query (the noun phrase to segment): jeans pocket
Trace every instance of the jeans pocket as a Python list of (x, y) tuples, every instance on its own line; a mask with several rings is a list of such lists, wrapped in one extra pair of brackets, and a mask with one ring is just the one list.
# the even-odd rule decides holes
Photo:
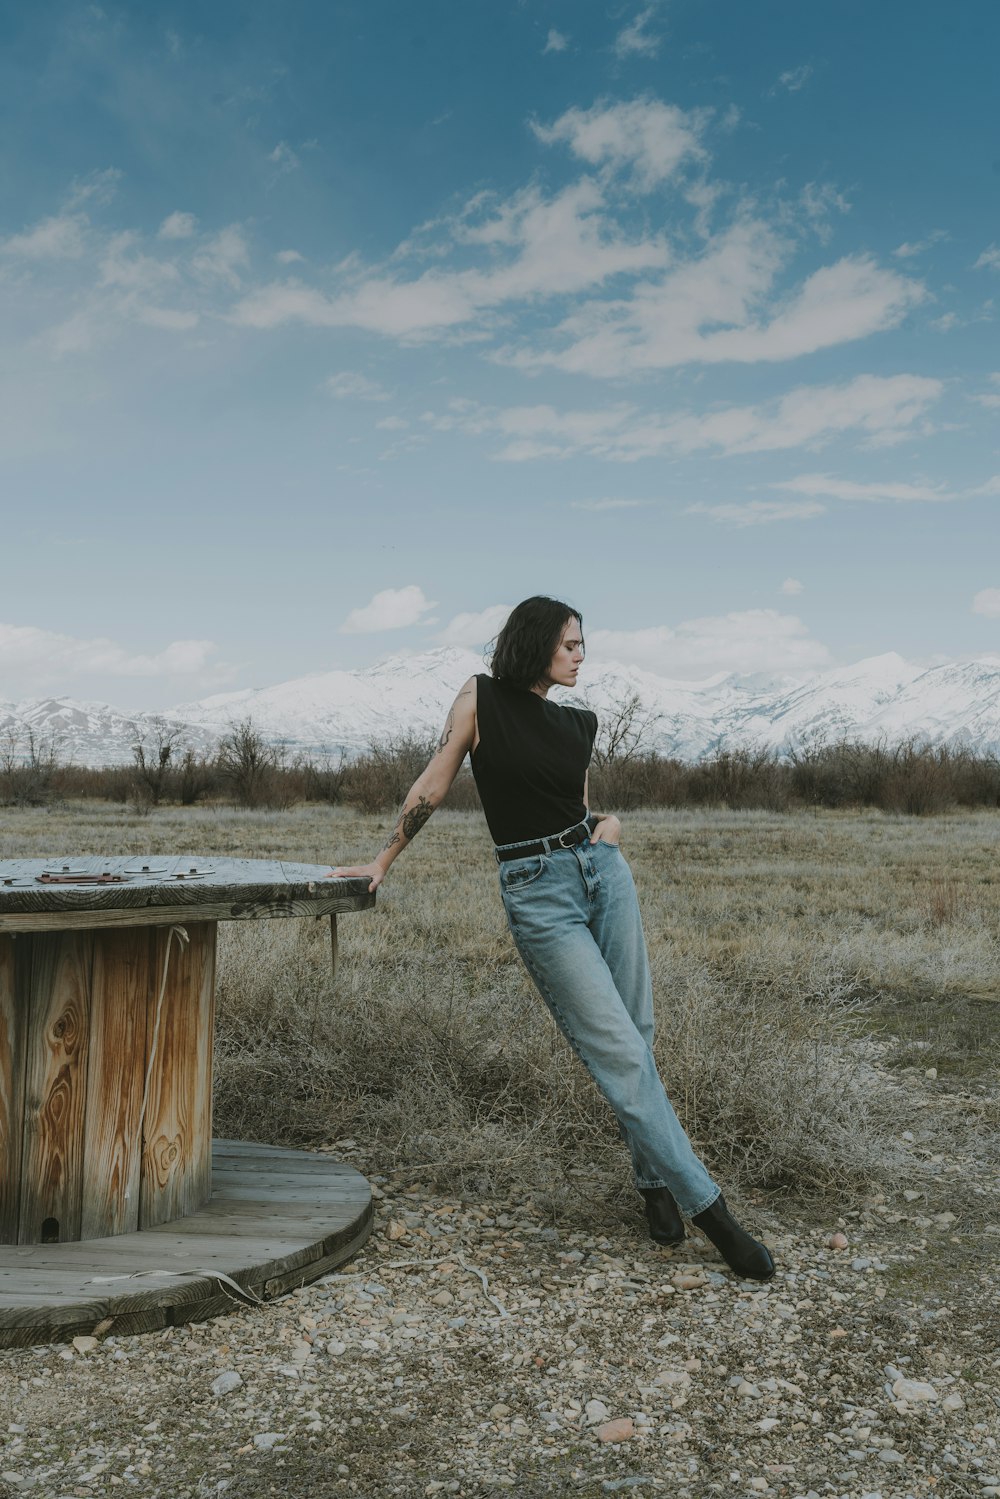
[(504, 894), (513, 893), (533, 884), (543, 873), (545, 868), (545, 859), (540, 854), (526, 858), (506, 861), (500, 865), (500, 881), (501, 889)]

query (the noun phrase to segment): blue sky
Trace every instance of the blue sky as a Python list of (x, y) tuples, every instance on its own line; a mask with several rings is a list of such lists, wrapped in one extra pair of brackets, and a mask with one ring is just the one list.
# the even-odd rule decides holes
[(724, 670), (808, 672), (892, 650), (922, 662), (1000, 653), (1000, 221), (1000, 142), (994, 101), (1000, 13), (991, 1), (817, 5), (719, 0), (637, 4), (218, 1), (212, 5), (60, 4), (8, 8), (0, 29), (0, 299), (0, 480), (3, 512), (0, 699), (64, 693), (150, 708), (449, 642), (477, 646), (516, 599), (540, 590), (568, 598), (583, 610), (591, 653), (693, 680)]

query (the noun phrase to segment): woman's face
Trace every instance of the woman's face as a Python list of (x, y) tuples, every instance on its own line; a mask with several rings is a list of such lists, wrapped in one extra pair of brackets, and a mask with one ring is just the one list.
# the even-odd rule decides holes
[(564, 626), (559, 642), (553, 655), (546, 674), (540, 685), (546, 688), (556, 685), (568, 687), (576, 686), (578, 672), (585, 655), (581, 623), (577, 617), (571, 617)]

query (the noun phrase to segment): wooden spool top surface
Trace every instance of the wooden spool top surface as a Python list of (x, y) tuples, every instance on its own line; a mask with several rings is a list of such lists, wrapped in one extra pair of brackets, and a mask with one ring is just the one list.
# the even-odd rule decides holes
[(182, 911), (192, 920), (203, 906), (206, 919), (319, 915), (335, 910), (341, 912), (368, 908), (376, 903), (365, 878), (329, 878), (330, 866), (280, 861), (219, 858), (200, 855), (160, 856), (103, 858), (89, 856), (40, 860), (0, 860), (0, 930), (18, 930), (18, 918), (25, 918), (25, 929), (33, 929), (46, 914), (56, 919), (44, 922), (52, 930), (62, 912), (75, 927), (85, 913), (93, 913), (95, 927), (114, 912), (113, 924), (159, 924), (167, 912)]

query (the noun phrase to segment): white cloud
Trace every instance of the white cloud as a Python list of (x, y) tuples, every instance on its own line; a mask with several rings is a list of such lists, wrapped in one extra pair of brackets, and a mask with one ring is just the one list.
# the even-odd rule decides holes
[(479, 223), (465, 217), (453, 227), (459, 243), (510, 248), (515, 253), (503, 263), (482, 269), (444, 271), (434, 268), (411, 280), (380, 274), (360, 278), (353, 288), (333, 297), (295, 281), (267, 285), (252, 291), (236, 305), (231, 316), (237, 323), (267, 329), (295, 320), (314, 326), (354, 326), (404, 339), (440, 332), (471, 321), (481, 312), (511, 302), (556, 295), (569, 295), (597, 285), (611, 276), (664, 264), (668, 254), (662, 240), (629, 240), (609, 231), (601, 189), (586, 178), (546, 200), (537, 189), (527, 189)]
[(339, 399), (350, 398), (381, 402), (389, 399), (389, 394), (382, 386), (357, 372), (344, 371), (329, 377), (325, 382), (325, 389), (332, 395)]
[(791, 596), (801, 594), (804, 590), (804, 584), (799, 580), (788, 576), (783, 582), (780, 590), (782, 594)]
[(267, 161), (277, 169), (278, 174), (283, 174), (293, 171), (298, 168), (300, 164), (298, 156), (288, 143), (282, 139), (267, 156)]
[(365, 633), (409, 627), (420, 623), (423, 616), (435, 607), (435, 603), (427, 599), (420, 587), (416, 585), (409, 585), (399, 589), (387, 589), (376, 593), (366, 606), (351, 611), (339, 629), (344, 633)]
[(389, 415), (377, 421), (375, 425), (377, 429), (391, 431), (402, 431), (408, 429), (411, 424), (405, 419), (395, 415)]
[(788, 70), (780, 74), (776, 83), (771, 91), (773, 95), (779, 88), (783, 88), (790, 92), (798, 92), (803, 88), (813, 73), (813, 67), (808, 64), (802, 64), (796, 68)]
[(566, 50), (569, 44), (569, 39), (567, 35), (560, 32), (554, 28), (550, 28), (548, 34), (545, 46), (543, 50), (543, 55), (551, 53), (560, 53)]
[(437, 637), (441, 644), (476, 649), (485, 645), (495, 637), (505, 622), (513, 606), (498, 604), (476, 613), (460, 613), (453, 617)]
[(95, 169), (81, 178), (74, 178), (67, 199), (67, 205), (70, 210), (77, 208), (87, 202), (104, 207), (114, 199), (123, 174), (118, 168)]
[(46, 260), (77, 259), (84, 253), (85, 243), (84, 235), (88, 224), (87, 218), (80, 214), (63, 214), (49, 217), (18, 234), (12, 235), (0, 242), (0, 252), (29, 260)]
[(242, 229), (234, 224), (222, 229), (205, 241), (202, 248), (192, 259), (192, 268), (198, 276), (207, 281), (218, 281), (231, 288), (238, 288), (241, 283), (240, 272), (249, 266), (250, 258), (249, 247)]
[(189, 331), (198, 325), (200, 319), (196, 312), (179, 309), (171, 309), (148, 305), (136, 306), (135, 313), (137, 320), (147, 326), (178, 332)]
[(496, 456), (510, 462), (544, 457), (565, 458), (578, 454), (624, 462), (668, 454), (715, 450), (728, 454), (776, 451), (820, 445), (842, 432), (855, 431), (873, 445), (885, 445), (903, 440), (942, 390), (942, 382), (910, 374), (888, 377), (863, 375), (841, 385), (799, 387), (773, 401), (755, 406), (732, 406), (701, 413), (647, 413), (625, 402), (611, 407), (560, 411), (549, 405), (489, 409), (466, 400), (453, 401), (443, 415), (428, 418), (438, 430), (460, 429), (476, 435), (498, 434), (506, 443)]
[(994, 386), (994, 390), (989, 392), (975, 394), (971, 397), (976, 403), (990, 410), (1000, 409), (1000, 373), (994, 373), (989, 376), (989, 382)]
[(972, 602), (972, 612), (988, 618), (1000, 618), (1000, 588), (988, 588), (979, 591), (974, 596)]
[(699, 679), (721, 672), (737, 672), (818, 670), (832, 663), (828, 649), (810, 636), (807, 628), (799, 618), (767, 608), (692, 619), (673, 626), (663, 625), (635, 631), (596, 630), (587, 634), (588, 664), (621, 661), (667, 676)]
[(938, 243), (950, 237), (947, 231), (938, 229), (930, 232), (924, 239), (912, 242), (903, 242), (892, 252), (895, 258), (908, 259), (922, 254)]
[(548, 127), (532, 122), (533, 133), (545, 144), (566, 143), (577, 157), (593, 166), (606, 166), (613, 170), (632, 169), (634, 183), (646, 191), (671, 177), (689, 160), (700, 161), (706, 157), (699, 138), (708, 118), (701, 112), (686, 112), (652, 98), (641, 98), (629, 102), (612, 105), (599, 102), (587, 111), (573, 106)]
[(153, 294), (162, 288), (179, 280), (179, 268), (172, 262), (147, 255), (137, 248), (139, 236), (129, 230), (113, 235), (108, 241), (100, 265), (100, 284), (143, 295)]
[(829, 221), (832, 214), (846, 215), (851, 212), (852, 206), (849, 200), (830, 183), (808, 182), (801, 193), (799, 200), (802, 208), (811, 227), (822, 243), (827, 243), (832, 236), (833, 231)]
[(161, 223), (158, 232), (160, 238), (170, 240), (183, 240), (193, 236), (197, 227), (197, 218), (189, 212), (175, 211), (168, 215)]
[(63, 678), (97, 673), (119, 677), (155, 677), (192, 675), (204, 671), (217, 647), (213, 642), (204, 640), (177, 640), (154, 655), (134, 654), (116, 642), (106, 638), (79, 638), (30, 626), (0, 625), (0, 663), (6, 671), (37, 670), (50, 679), (56, 676)]
[(659, 50), (661, 38), (647, 29), (655, 13), (655, 6), (651, 5), (642, 10), (631, 23), (622, 29), (615, 38), (613, 48), (615, 55), (621, 59), (634, 55), (655, 56)]
[(869, 257), (847, 257), (812, 274), (784, 301), (764, 310), (763, 305), (788, 254), (788, 244), (761, 220), (743, 219), (709, 240), (701, 257), (671, 268), (660, 280), (638, 283), (629, 299), (591, 302), (569, 315), (555, 331), (564, 346), (503, 352), (504, 361), (529, 370), (548, 366), (596, 377), (617, 376), (692, 363), (783, 361), (893, 328), (927, 293), (921, 283), (881, 268)]
[(705, 514), (718, 523), (728, 524), (738, 528), (776, 523), (789, 520), (805, 520), (812, 519), (826, 512), (826, 506), (814, 501), (751, 501), (743, 503), (697, 504), (687, 507), (685, 514)]
[(834, 476), (820, 473), (800, 475), (792, 479), (775, 483), (771, 487), (805, 495), (826, 497), (848, 501), (905, 503), (914, 502), (947, 502), (955, 499), (956, 495), (940, 486), (918, 485), (893, 481), (881, 481), (865, 483), (839, 479)]
[(970, 490), (969, 494), (973, 496), (1000, 496), (1000, 473), (993, 476), (982, 485)]
[(990, 269), (1000, 271), (1000, 246), (992, 243), (978, 258), (974, 265), (973, 269)]
[(293, 249), (287, 249), (276, 252), (275, 258), (282, 264), (290, 264), (303, 262), (304, 256), (299, 252)]

